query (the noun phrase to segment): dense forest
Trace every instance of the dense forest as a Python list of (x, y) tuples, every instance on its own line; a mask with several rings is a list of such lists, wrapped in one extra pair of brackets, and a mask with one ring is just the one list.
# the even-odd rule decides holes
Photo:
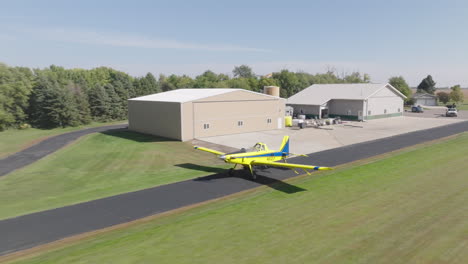
[(9, 128), (23, 128), (31, 126), (41, 128), (47, 128), (75, 126), (95, 121), (123, 120), (127, 118), (127, 99), (134, 97), (182, 88), (241, 88), (256, 91), (262, 91), (263, 86), (274, 85), (281, 87), (281, 97), (288, 97), (313, 84), (320, 83), (354, 83), (369, 82), (370, 78), (367, 74), (362, 75), (358, 72), (340, 75), (331, 70), (324, 73), (314, 74), (284, 70), (260, 77), (254, 74), (251, 68), (245, 65), (234, 68), (232, 76), (224, 74), (217, 74), (209, 70), (194, 78), (184, 75), (159, 75), (157, 79), (153, 74), (149, 73), (142, 77), (132, 77), (126, 73), (105, 67), (90, 69), (66, 69), (55, 65), (42, 69), (32, 69), (25, 67), (11, 67), (0, 63), (0, 131)]

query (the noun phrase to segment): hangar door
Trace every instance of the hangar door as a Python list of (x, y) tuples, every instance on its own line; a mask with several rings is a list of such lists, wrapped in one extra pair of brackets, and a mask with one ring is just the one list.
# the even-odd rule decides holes
[(206, 102), (196, 102), (192, 103), (193, 109), (194, 138), (232, 134), (265, 130), (276, 129), (278, 126), (278, 119), (280, 111), (278, 100), (260, 100), (256, 101), (240, 101)]
[(420, 98), (416, 100), (415, 104), (418, 105), (435, 106), (436, 104), (435, 105), (435, 101), (434, 99)]

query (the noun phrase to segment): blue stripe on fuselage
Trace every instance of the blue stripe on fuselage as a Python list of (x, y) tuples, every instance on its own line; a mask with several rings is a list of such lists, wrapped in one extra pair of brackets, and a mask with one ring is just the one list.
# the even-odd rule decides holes
[[(260, 155), (246, 156), (241, 156), (231, 157), (236, 159), (239, 158), (246, 158), (263, 157), (279, 157), (283, 156), (283, 152), (276, 152), (272, 153), (269, 153)], [(286, 155), (287, 157), (287, 154)]]

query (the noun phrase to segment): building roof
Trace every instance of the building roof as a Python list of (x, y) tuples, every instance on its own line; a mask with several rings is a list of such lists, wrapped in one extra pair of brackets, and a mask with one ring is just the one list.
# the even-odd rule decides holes
[(429, 98), (433, 99), (438, 98), (436, 97), (438, 96), (434, 95), (424, 92), (418, 92), (412, 95), (413, 98)]
[(176, 102), (181, 103), (193, 101), (209, 97), (228, 93), (236, 91), (243, 91), (262, 95), (277, 98), (279, 98), (269, 95), (255, 92), (243, 89), (237, 88), (182, 88), (184, 89), (179, 89), (138, 97), (130, 99), (128, 100), (139, 101), (149, 101), (172, 102)]
[(402, 94), (399, 91), (389, 84), (360, 83), (354, 84), (315, 84), (303, 90), (287, 99), (287, 104), (321, 105), (333, 99), (361, 100), (365, 100), (382, 89), (386, 87), (394, 91), (396, 94), (405, 99), (407, 97)]

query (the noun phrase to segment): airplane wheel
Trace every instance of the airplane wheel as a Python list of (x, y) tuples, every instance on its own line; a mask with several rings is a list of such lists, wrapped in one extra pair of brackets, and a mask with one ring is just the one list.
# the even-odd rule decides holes
[(228, 175), (231, 176), (234, 174), (234, 169), (232, 168), (231, 167), (228, 171)]
[(257, 173), (256, 175), (255, 170), (252, 175), (252, 179), (255, 180), (257, 179)]

